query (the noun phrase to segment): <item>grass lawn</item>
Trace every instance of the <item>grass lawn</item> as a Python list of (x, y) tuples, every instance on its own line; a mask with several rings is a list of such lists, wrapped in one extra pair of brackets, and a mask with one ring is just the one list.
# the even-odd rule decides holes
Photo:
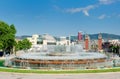
[(55, 71), (49, 70), (32, 70), (22, 69), (18, 69), (4, 68), (0, 68), (0, 72), (11, 72), (24, 73), (33, 73), (46, 74), (71, 74), (76, 73), (74, 74), (79, 73), (95, 73), (108, 72), (120, 72), (120, 68), (107, 69), (95, 70), (53, 70)]

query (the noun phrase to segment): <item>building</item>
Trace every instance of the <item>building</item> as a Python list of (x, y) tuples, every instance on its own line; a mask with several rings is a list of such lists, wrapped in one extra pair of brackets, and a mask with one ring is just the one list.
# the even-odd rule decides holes
[(88, 51), (89, 51), (89, 49), (90, 43), (89, 45), (90, 39), (88, 35), (85, 35), (85, 50)]
[(115, 39), (107, 41), (110, 42), (112, 44), (120, 44), (120, 40), (118, 39)]
[(60, 37), (60, 39), (61, 40), (57, 41), (57, 45), (70, 45), (70, 40), (69, 40), (65, 37)]
[(37, 44), (46, 45), (56, 45), (56, 39), (52, 36), (48, 34), (43, 34), (42, 36), (41, 34), (37, 40)]
[(102, 35), (100, 33), (98, 36), (98, 51), (101, 51), (102, 49)]
[(31, 45), (36, 45), (37, 44), (37, 40), (39, 36), (38, 34), (33, 34), (35, 35), (31, 35), (33, 36), (31, 37), (26, 38), (33, 44)]
[(80, 32), (78, 32), (78, 41), (79, 43), (82, 39), (82, 33)]
[(36, 35), (32, 35), (32, 37), (28, 37), (27, 39), (33, 44), (31, 45), (56, 45), (56, 39), (52, 36), (48, 34), (39, 35), (35, 34)]
[(30, 50), (37, 51), (43, 50), (47, 50), (46, 46), (47, 47), (49, 47), (51, 44), (52, 46), (59, 45), (70, 45), (71, 44), (69, 39), (66, 38), (68, 37), (60, 37), (59, 40), (52, 36), (48, 34), (39, 35), (35, 34), (36, 35), (32, 35), (32, 37), (28, 37), (27, 39), (32, 43), (32, 46)]

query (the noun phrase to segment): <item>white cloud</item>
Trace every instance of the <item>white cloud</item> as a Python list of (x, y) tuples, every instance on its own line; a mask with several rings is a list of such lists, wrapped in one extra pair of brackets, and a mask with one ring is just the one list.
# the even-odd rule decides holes
[(115, 2), (115, 0), (99, 0), (100, 4), (111, 4)]
[[(112, 3), (120, 1), (120, 0), (98, 0), (99, 2), (95, 4), (86, 6), (86, 7), (70, 8), (66, 9), (65, 8), (64, 12), (73, 13), (71, 14), (81, 12), (85, 14), (83, 15), (89, 16), (89, 11), (96, 8), (102, 6), (100, 5), (105, 5), (112, 4)], [(104, 15), (105, 16), (100, 16), (102, 17), (106, 16)]]
[(81, 12), (83, 8), (70, 8), (72, 9), (67, 9), (66, 12), (73, 13)]
[(99, 15), (98, 19), (103, 19), (107, 16), (104, 14), (100, 16)]
[(97, 6), (95, 5), (89, 5), (89, 6), (81, 8), (82, 7), (78, 8), (75, 8), (67, 9), (66, 12), (72, 13), (83, 12), (86, 16), (90, 16), (89, 15), (88, 11), (95, 8)]
[(99, 16), (98, 19), (102, 19), (109, 18), (113, 18), (120, 17), (120, 14), (115, 14), (109, 15), (103, 14)]
[(83, 10), (83, 13), (87, 16), (89, 16), (89, 14), (87, 10)]

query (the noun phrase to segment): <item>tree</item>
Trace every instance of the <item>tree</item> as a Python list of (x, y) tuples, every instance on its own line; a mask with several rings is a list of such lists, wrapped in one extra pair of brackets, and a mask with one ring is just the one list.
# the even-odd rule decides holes
[(120, 51), (119, 51), (120, 49), (120, 45), (115, 44), (111, 44), (109, 47), (110, 51), (111, 52), (115, 54), (120, 55)]
[(30, 43), (28, 39), (24, 39), (22, 40), (17, 42), (16, 46), (15, 47), (16, 51), (21, 50), (26, 50), (30, 48), (31, 48), (32, 43), (31, 42)]
[(12, 24), (13, 25), (8, 25), (8, 24), (2, 21), (0, 21), (0, 50), (1, 48), (4, 53), (4, 57), (7, 51), (8, 52), (12, 52), (13, 48), (15, 44), (15, 38), (16, 30), (14, 25)]

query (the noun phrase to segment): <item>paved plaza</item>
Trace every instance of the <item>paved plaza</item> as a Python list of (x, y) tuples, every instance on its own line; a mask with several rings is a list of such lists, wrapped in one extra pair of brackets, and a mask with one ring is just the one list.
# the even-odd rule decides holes
[(120, 79), (120, 72), (117, 72), (113, 73), (115, 72), (107, 73), (96, 73), (82, 74), (31, 74), (17, 73), (12, 73), (4, 72), (0, 72), (0, 79)]

